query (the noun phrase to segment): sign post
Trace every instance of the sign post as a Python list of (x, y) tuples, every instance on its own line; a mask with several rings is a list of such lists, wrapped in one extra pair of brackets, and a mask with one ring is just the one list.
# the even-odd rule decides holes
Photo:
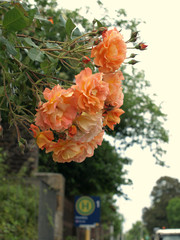
[(75, 199), (75, 226), (78, 227), (82, 227), (86, 229), (85, 236), (85, 240), (90, 240), (90, 232), (91, 228), (96, 226), (96, 224), (100, 222), (100, 197), (94, 196), (76, 196)]
[(90, 232), (91, 233), (90, 231), (90, 227), (87, 227), (86, 229), (85, 236), (85, 240), (90, 240), (90, 234), (91, 236)]

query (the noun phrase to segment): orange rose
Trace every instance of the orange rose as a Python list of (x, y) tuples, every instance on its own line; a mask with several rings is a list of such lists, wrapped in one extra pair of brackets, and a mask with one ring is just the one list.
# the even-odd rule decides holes
[(103, 126), (107, 126), (106, 125), (111, 129), (114, 130), (114, 125), (118, 123), (120, 123), (120, 115), (121, 115), (125, 112), (121, 109), (114, 109), (112, 110), (107, 112), (103, 114), (104, 118)]
[(36, 138), (36, 142), (39, 148), (41, 149), (48, 148), (48, 147), (52, 142), (53, 139), (54, 141), (54, 136), (52, 132), (50, 130), (46, 131), (44, 131), (40, 132), (39, 128), (36, 126), (32, 124), (31, 123), (30, 129), (33, 133), (34, 134), (34, 138)]
[(87, 143), (78, 142), (71, 140), (65, 140), (59, 139), (59, 141), (57, 143), (53, 142), (52, 141), (46, 149), (46, 151), (47, 153), (53, 151), (53, 159), (55, 162), (59, 162), (62, 163), (74, 161), (76, 162), (80, 162), (84, 161), (86, 157), (90, 157), (93, 156), (94, 152), (94, 149), (98, 146), (96, 145), (101, 145), (103, 139), (103, 135), (104, 131), (102, 131), (95, 137), (94, 138), (91, 142)]
[(123, 101), (124, 95), (122, 91), (122, 80), (124, 80), (124, 78), (122, 72), (118, 71), (114, 73), (104, 74), (103, 79), (103, 81), (107, 82), (109, 85), (109, 93), (106, 99), (105, 104), (108, 106), (121, 107), (123, 105)]
[(89, 113), (94, 114), (95, 114), (101, 110), (102, 110), (104, 106), (104, 102), (107, 96), (109, 91), (108, 84), (102, 81), (102, 73), (98, 73), (92, 74), (92, 70), (90, 68), (86, 68), (79, 73), (81, 74), (76, 75), (76, 85), (71, 88), (75, 89), (75, 94), (78, 100), (77, 99), (77, 104), (80, 111)]
[(76, 124), (78, 130), (75, 136), (73, 136), (73, 140), (83, 142), (89, 142), (97, 135), (102, 131), (102, 112), (96, 113), (98, 114), (92, 115), (84, 112), (75, 119), (74, 124)]
[(58, 85), (57, 85), (51, 90), (47, 88), (46, 88), (44, 92), (43, 91), (44, 98), (48, 101), (43, 104), (42, 103), (37, 111), (35, 122), (37, 126), (38, 126), (43, 130), (48, 129), (52, 128), (50, 129), (58, 131), (64, 130), (70, 127), (77, 114), (77, 110), (75, 106), (74, 92), (72, 88), (67, 90), (63, 89)]
[(98, 45), (93, 48), (91, 52), (91, 57), (95, 59), (94, 60), (95, 65), (99, 67), (99, 71), (104, 73), (113, 72), (118, 69), (126, 57), (126, 44), (123, 39), (123, 37), (115, 27), (113, 30), (106, 31), (103, 36), (103, 41), (101, 41)]
[(81, 143), (70, 140), (65, 140), (59, 139), (57, 143), (54, 142), (51, 144), (49, 146), (46, 150), (47, 153), (53, 151), (53, 159), (55, 162), (59, 162), (62, 163), (74, 161), (78, 162), (82, 162), (86, 158), (87, 154), (86, 147), (87, 149), (87, 144), (85, 143)]

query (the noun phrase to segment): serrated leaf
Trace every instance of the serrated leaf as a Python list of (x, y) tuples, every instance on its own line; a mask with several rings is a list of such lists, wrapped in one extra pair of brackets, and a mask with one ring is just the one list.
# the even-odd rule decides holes
[(66, 23), (66, 32), (69, 37), (70, 37), (73, 30), (76, 26), (70, 18), (69, 17)]
[(38, 47), (31, 39), (32, 38), (24, 38), (25, 42), (29, 45), (35, 48), (39, 48)]
[(21, 30), (28, 26), (29, 21), (27, 17), (25, 17), (21, 11), (16, 7), (14, 7), (14, 8), (8, 11), (4, 16), (3, 24), (4, 28), (8, 29), (6, 30), (16, 31)]
[(43, 62), (43, 59), (44, 53), (39, 50), (40, 49), (33, 48), (29, 50), (28, 53), (29, 58), (34, 61)]

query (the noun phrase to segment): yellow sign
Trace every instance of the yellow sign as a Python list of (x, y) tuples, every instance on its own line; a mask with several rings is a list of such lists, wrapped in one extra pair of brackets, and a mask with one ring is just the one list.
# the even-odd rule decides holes
[(93, 199), (87, 196), (82, 196), (84, 197), (80, 197), (77, 201), (76, 204), (75, 208), (76, 206), (76, 210), (80, 215), (87, 216), (91, 215), (94, 212), (95, 208), (95, 203)]

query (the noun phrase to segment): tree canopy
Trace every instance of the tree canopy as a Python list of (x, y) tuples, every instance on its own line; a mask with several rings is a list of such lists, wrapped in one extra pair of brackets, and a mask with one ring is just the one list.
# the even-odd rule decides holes
[(176, 197), (169, 200), (168, 205), (166, 209), (167, 213), (168, 222), (169, 222), (171, 228), (179, 228), (180, 224), (180, 214), (179, 216), (180, 210), (180, 197)]
[(148, 236), (147, 231), (142, 222), (141, 221), (137, 221), (137, 222), (133, 224), (131, 229), (125, 234), (125, 238), (128, 240), (132, 240), (134, 239), (141, 240), (142, 238), (144, 239), (148, 239)]
[[(143, 219), (144, 223), (150, 234), (152, 234), (155, 227), (159, 227), (160, 228), (164, 227), (169, 228), (167, 227), (172, 227), (172, 223), (170, 219), (168, 218), (168, 214), (167, 209), (169, 209), (169, 214), (172, 210), (172, 202), (170, 205), (170, 203), (175, 197), (179, 198), (180, 194), (180, 183), (177, 179), (165, 176), (157, 180), (156, 184), (157, 185), (153, 187), (152, 193), (151, 191), (152, 205), (148, 208), (144, 208), (143, 211)], [(172, 215), (172, 219), (176, 216)]]

